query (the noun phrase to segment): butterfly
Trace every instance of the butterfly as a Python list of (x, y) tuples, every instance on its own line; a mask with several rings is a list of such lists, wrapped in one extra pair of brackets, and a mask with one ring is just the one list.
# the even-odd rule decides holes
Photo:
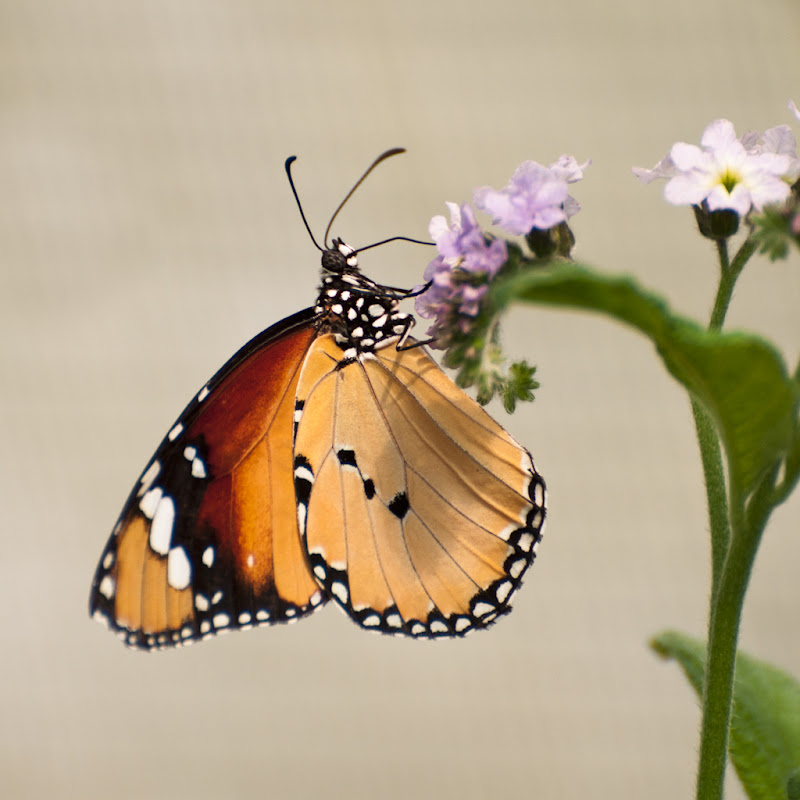
[[(545, 516), (545, 485), (528, 452), (446, 376), (421, 343), (410, 336), (414, 316), (400, 310), (400, 302), (419, 293), (380, 285), (359, 272), (358, 251), (336, 238), (327, 246), (328, 232), (338, 211), (373, 167), (398, 149), (382, 154), (364, 174), (335, 212), (323, 239), (321, 288), (315, 305), (271, 326), (243, 346), (198, 392), (168, 432), (132, 490), (100, 558), (91, 589), (90, 614), (116, 632), (131, 648), (151, 649), (180, 645), (224, 631), (294, 621), (332, 601), (364, 629), (419, 638), (456, 637), (487, 627), (510, 610), (509, 602), (534, 558)], [(294, 156), (285, 165), (296, 198), (290, 169)]]

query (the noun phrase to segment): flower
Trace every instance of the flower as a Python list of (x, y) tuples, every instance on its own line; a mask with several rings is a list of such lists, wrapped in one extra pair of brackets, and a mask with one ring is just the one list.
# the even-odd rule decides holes
[(767, 130), (760, 138), (756, 132), (748, 132), (737, 140), (733, 124), (723, 119), (712, 122), (704, 131), (700, 147), (681, 142), (674, 144), (668, 155), (651, 169), (633, 168), (634, 174), (644, 183), (663, 178), (668, 180), (664, 193), (666, 201), (675, 205), (699, 205), (704, 202), (710, 212), (729, 209), (744, 217), (752, 208), (760, 211), (764, 205), (783, 202), (790, 194), (789, 183), (794, 175), (800, 174), (800, 161), (796, 158), (794, 137), (786, 125)]
[(455, 203), (447, 202), (451, 220), (449, 225), (443, 215), (434, 216), (429, 225), (429, 232), (435, 243), (445, 264), (449, 267), (458, 267), (469, 272), (494, 274), (507, 259), (505, 244), (502, 240), (492, 240), (488, 245), (484, 235), (476, 220), (474, 211), (467, 203), (459, 206)]
[(474, 210), (468, 205), (448, 202), (450, 223), (441, 215), (433, 216), (428, 229), (440, 253), (428, 265), (423, 276), (432, 285), (415, 300), (415, 310), (421, 317), (436, 319), (427, 334), (435, 339), (445, 331), (452, 316), (460, 316), (459, 325), (462, 331), (469, 329), (469, 318), (477, 317), (482, 297), (487, 292), (487, 280), (494, 276), (507, 259), (507, 247), (503, 240), (487, 239), (476, 222)]
[(548, 168), (534, 161), (523, 162), (514, 173), (507, 187), (499, 191), (487, 186), (475, 189), (474, 202), (478, 208), (492, 215), (494, 223), (510, 233), (520, 235), (528, 234), (532, 229), (548, 230), (565, 221), (580, 210), (580, 206), (568, 193), (568, 184), (583, 178), (583, 171), (590, 162), (579, 165), (574, 157), (563, 155)]

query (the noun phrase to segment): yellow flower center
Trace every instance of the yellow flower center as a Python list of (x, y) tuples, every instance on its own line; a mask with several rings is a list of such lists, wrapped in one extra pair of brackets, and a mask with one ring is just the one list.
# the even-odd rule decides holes
[(729, 168), (726, 168), (724, 172), (720, 174), (719, 181), (725, 188), (730, 193), (737, 184), (741, 182), (741, 177), (738, 173), (733, 171)]

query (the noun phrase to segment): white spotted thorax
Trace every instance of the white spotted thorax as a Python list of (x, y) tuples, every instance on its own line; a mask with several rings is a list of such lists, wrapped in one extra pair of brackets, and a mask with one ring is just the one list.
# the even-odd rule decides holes
[(320, 331), (333, 333), (337, 342), (345, 351), (345, 359), (355, 358), (357, 354), (368, 353), (393, 343), (402, 348), (415, 321), (412, 315), (399, 311), (399, 299), (405, 294), (396, 294), (366, 277), (359, 271), (356, 251), (339, 239), (334, 239), (332, 248), (323, 252), (322, 260), (323, 277), (315, 311), (324, 318)]

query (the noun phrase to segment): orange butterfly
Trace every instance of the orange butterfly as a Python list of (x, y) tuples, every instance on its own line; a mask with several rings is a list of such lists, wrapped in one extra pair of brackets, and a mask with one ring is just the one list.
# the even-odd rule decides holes
[[(510, 610), (509, 601), (534, 558), (544, 519), (544, 482), (535, 469), (530, 454), (445, 375), (421, 345), (409, 336), (414, 317), (399, 310), (399, 302), (416, 293), (379, 285), (360, 273), (355, 251), (336, 238), (322, 254), (322, 283), (316, 305), (269, 327), (238, 351), (192, 400), (165, 437), (128, 498), (95, 572), (89, 613), (114, 629), (129, 646), (149, 649), (181, 644), (225, 630), (291, 621), (308, 614), (332, 599), (363, 628), (415, 637), (459, 636), (485, 627)], [(392, 150), (377, 159), (340, 205), (382, 159), (401, 150)]]

